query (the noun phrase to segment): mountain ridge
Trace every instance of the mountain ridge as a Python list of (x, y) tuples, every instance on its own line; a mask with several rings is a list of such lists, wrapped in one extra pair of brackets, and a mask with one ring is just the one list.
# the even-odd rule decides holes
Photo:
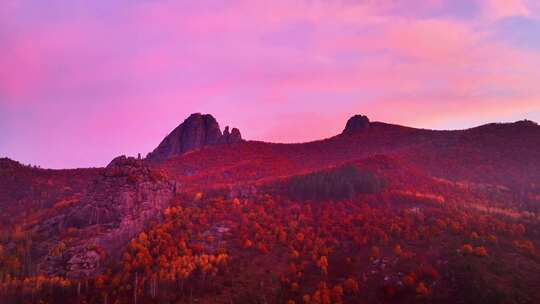
[[(353, 116), (341, 134), (321, 140), (292, 144), (242, 140), (227, 142), (232, 133), (226, 128), (222, 133), (214, 117), (197, 114), (194, 121), (169, 134), (174, 140), (163, 147), (162, 158), (148, 159), (120, 156), (103, 168), (51, 170), (26, 166), (6, 158), (0, 159), (0, 227), (9, 233), (0, 243), (10, 261), (22, 261), (19, 272), (9, 271), (18, 279), (0, 286), (0, 296), (19, 290), (8, 284), (26, 284), (30, 279), (61, 278), (79, 286), (65, 296), (71, 300), (79, 296), (81, 284), (91, 282), (89, 288), (100, 288), (99, 280), (106, 278), (114, 288), (119, 281), (124, 289), (112, 297), (130, 299), (132, 285), (140, 284), (145, 291), (158, 287), (167, 290), (167, 279), (161, 271), (176, 265), (198, 265), (197, 272), (181, 283), (196, 289), (201, 287), (196, 281), (207, 258), (217, 261), (230, 253), (233, 269), (218, 276), (234, 273), (251, 278), (257, 271), (243, 270), (240, 260), (253, 258), (254, 249), (261, 254), (254, 258), (273, 269), (275, 262), (292, 255), (283, 243), (290, 239), (298, 252), (312, 261), (312, 253), (322, 255), (322, 247), (303, 253), (306, 244), (298, 246), (297, 231), (305, 225), (315, 225), (301, 233), (309, 236), (312, 246), (322, 237), (316, 230), (319, 212), (337, 212), (350, 220), (342, 223), (336, 216), (322, 217), (332, 220), (322, 233), (331, 238), (326, 241), (333, 248), (340, 243), (333, 236), (347, 239), (355, 229), (369, 229), (342, 243), (339, 256), (329, 255), (332, 279), (343, 280), (333, 274), (348, 256), (361, 256), (366, 263), (356, 260), (355, 269), (363, 269), (376, 262), (367, 258), (366, 239), (381, 236), (383, 242), (377, 244), (389, 252), (386, 237), (421, 256), (432, 251), (431, 246), (453, 252), (470, 236), (470, 230), (458, 236), (443, 229), (450, 217), (455, 225), (477, 229), (477, 218), (487, 218), (477, 210), (510, 210), (512, 215), (533, 217), (540, 213), (540, 126), (528, 121), (500, 124), (488, 124), (465, 130), (444, 131), (414, 128), (379, 122), (370, 122), (366, 116)], [(428, 244), (420, 251), (416, 235), (431, 232), (444, 234), (448, 241)], [(409, 228), (411, 240), (396, 237), (396, 223), (417, 223)], [(364, 292), (374, 303), (378, 286), (368, 280)], [(513, 245), (487, 247), (490, 253), (498, 250), (508, 255)], [(437, 281), (428, 288), (451, 288), (449, 281)], [(364, 225), (368, 217), (385, 221), (370, 228)], [(309, 267), (304, 275), (319, 279), (321, 272)], [(524, 276), (540, 268), (540, 264), (526, 260), (533, 269), (523, 271)], [(490, 228), (495, 220), (490, 218), (478, 233)], [(523, 230), (510, 221), (501, 227)], [(276, 228), (287, 230), (290, 236), (280, 237)], [(435, 254), (427, 259), (433, 262), (447, 256)], [(336, 230), (343, 224), (347, 226), (344, 233)], [(215, 303), (214, 297), (200, 303)], [(464, 214), (469, 215), (467, 224), (462, 221)], [(534, 279), (523, 281), (534, 287)], [(217, 278), (202, 276), (203, 281)], [(90, 303), (103, 302), (96, 298)], [(276, 233), (280, 241), (275, 245)]]
[[(244, 141), (281, 145), (293, 145), (306, 144), (323, 141), (336, 137), (349, 134), (355, 134), (355, 131), (347, 132), (347, 125), (341, 133), (324, 138), (300, 142), (285, 143), (281, 142), (274, 142), (254, 139), (250, 140), (243, 139), (240, 132), (237, 128), (233, 128), (229, 132), (229, 126), (225, 127), (222, 133), (219, 131), (221, 135), (211, 136), (210, 144), (203, 141), (194, 148), (187, 149), (180, 152), (160, 155), (156, 155), (161, 145), (170, 137), (174, 134), (176, 130), (182, 126), (182, 122), (168, 134), (153, 151), (147, 153), (146, 159), (150, 161), (161, 161), (171, 157), (177, 156), (187, 152), (195, 151), (213, 144), (236, 143)], [(474, 130), (480, 130), (491, 129), (498, 130), (510, 128), (526, 128), (530, 131), (540, 127), (537, 122), (527, 119), (518, 120), (513, 122), (491, 122), (463, 129), (439, 129), (423, 128), (378, 121), (370, 121), (368, 117), (360, 114), (350, 116), (348, 121), (357, 116), (367, 118), (367, 126), (386, 126), (404, 129), (415, 130), (438, 132), (464, 132)], [(6, 157), (0, 157), (0, 166), (11, 166), (18, 165), (23, 167), (44, 170), (68, 170), (105, 168), (105, 166), (94, 166), (70, 168), (46, 168), (41, 166), (31, 165), (21, 163), (14, 158)], [(194, 115), (207, 116), (217, 123), (217, 120), (210, 114), (192, 113), (184, 122)], [(219, 129), (219, 124), (217, 124), (217, 129)]]

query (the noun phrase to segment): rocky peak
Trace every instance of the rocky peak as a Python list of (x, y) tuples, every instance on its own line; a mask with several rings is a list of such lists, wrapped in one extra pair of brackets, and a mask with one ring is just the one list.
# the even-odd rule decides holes
[(156, 149), (147, 155), (147, 159), (153, 161), (158, 161), (162, 160), (210, 145), (235, 143), (242, 140), (239, 130), (234, 127), (230, 133), (228, 125), (222, 134), (218, 123), (212, 115), (196, 113), (191, 115), (181, 124), (177, 127), (167, 136), (163, 140)]
[(370, 124), (369, 118), (367, 116), (361, 115), (354, 115), (348, 120), (345, 128), (342, 133), (343, 134), (349, 134), (368, 129)]
[(231, 132), (231, 141), (234, 142), (241, 141), (242, 139), (241, 134), (238, 128), (233, 128)]
[(240, 132), (237, 128), (233, 128), (229, 133), (229, 126), (226, 126), (223, 133), (221, 140), (221, 143), (226, 144), (231, 144), (236, 143), (242, 141), (242, 138)]

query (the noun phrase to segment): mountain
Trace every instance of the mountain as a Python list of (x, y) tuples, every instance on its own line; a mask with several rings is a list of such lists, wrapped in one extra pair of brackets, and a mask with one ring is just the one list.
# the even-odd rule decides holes
[(0, 159), (0, 295), (1, 303), (51, 302), (130, 303), (196, 302), (203, 303), (410, 303), (421, 301), (428, 303), (537, 303), (540, 286), (540, 128), (535, 122), (494, 123), (464, 130), (446, 131), (428, 130), (370, 121), (366, 115), (354, 115), (346, 123), (342, 134), (308, 143), (284, 144), (244, 140), (237, 129), (222, 131), (214, 116), (195, 113), (173, 130), (144, 160), (120, 155), (105, 167), (69, 170), (50, 170), (26, 166), (6, 158)]
[(239, 129), (233, 128), (229, 133), (229, 127), (227, 126), (222, 134), (218, 123), (212, 115), (206, 114), (194, 113), (165, 137), (156, 149), (147, 155), (146, 159), (153, 161), (163, 160), (171, 157), (179, 155), (211, 145), (226, 144), (231, 144), (241, 142), (242, 138)]
[(189, 185), (200, 187), (210, 184), (214, 185), (263, 180), (317, 170), (376, 155), (385, 155), (399, 160), (425, 172), (431, 176), (456, 181), (467, 181), (476, 183), (497, 184), (516, 188), (531, 187), (540, 180), (540, 126), (530, 121), (522, 121), (513, 123), (491, 124), (465, 130), (443, 131), (419, 129), (378, 122), (369, 122), (368, 117), (355, 116), (349, 120), (343, 133), (327, 139), (299, 144), (279, 144), (254, 141), (245, 141), (236, 145), (224, 148), (219, 146), (209, 147), (198, 152), (173, 157), (156, 164), (171, 176)]

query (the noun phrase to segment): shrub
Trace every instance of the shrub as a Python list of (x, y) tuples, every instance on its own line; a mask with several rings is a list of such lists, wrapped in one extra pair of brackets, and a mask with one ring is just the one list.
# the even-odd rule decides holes
[(474, 248), (474, 253), (476, 256), (481, 257), (487, 256), (487, 251), (485, 247), (481, 246)]
[(357, 294), (359, 291), (359, 285), (357, 281), (357, 280), (352, 277), (350, 277), (346, 279), (344, 283), (344, 289), (346, 293), (351, 294)]
[(410, 288), (414, 286), (416, 281), (414, 277), (410, 275), (405, 275), (401, 280), (404, 285)]
[(534, 244), (529, 240), (515, 240), (513, 243), (515, 247), (521, 251), (531, 255), (534, 255), (536, 251), (535, 248)]
[(462, 246), (462, 250), (463, 254), (471, 254), (473, 252), (473, 248), (470, 244), (466, 244)]
[(419, 296), (424, 296), (428, 294), (428, 289), (423, 282), (421, 282), (417, 285), (416, 292)]

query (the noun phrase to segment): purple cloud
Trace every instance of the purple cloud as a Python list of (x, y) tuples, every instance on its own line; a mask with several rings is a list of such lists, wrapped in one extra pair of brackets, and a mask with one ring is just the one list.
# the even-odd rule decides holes
[[(246, 138), (290, 142), (311, 140), (336, 134), (350, 114), (362, 112), (375, 119), (424, 127), (463, 128), (489, 121), (508, 120), (518, 117), (540, 120), (540, 90), (537, 85), (540, 78), (540, 57), (536, 43), (539, 6), (533, 1), (478, 0), (474, 1), (275, 1), (270, 4), (264, 1), (114, 1), (26, 1), (8, 0), (0, 4), (0, 100), (0, 154), (26, 162), (51, 167), (103, 165), (117, 154), (147, 153), (173, 128), (192, 112), (211, 112), (223, 123), (240, 127)], [(415, 115), (389, 110), (401, 107), (418, 108)], [(291, 132), (283, 126), (293, 126), (299, 132)]]

